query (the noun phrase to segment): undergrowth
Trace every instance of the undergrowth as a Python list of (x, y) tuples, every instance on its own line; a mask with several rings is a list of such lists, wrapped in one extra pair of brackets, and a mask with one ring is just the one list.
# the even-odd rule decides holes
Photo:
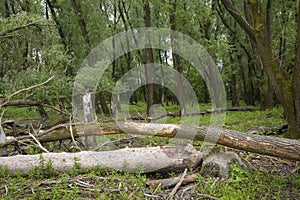
[[(146, 186), (146, 181), (150, 179), (158, 179), (164, 177), (169, 177), (180, 176), (180, 174), (173, 172), (166, 174), (159, 174), (129, 173), (112, 170), (108, 171), (104, 169), (97, 168), (84, 171), (80, 170), (80, 161), (74, 160), (75, 164), (74, 168), (64, 173), (55, 173), (52, 168), (52, 163), (45, 163), (39, 167), (35, 168), (26, 177), (19, 173), (9, 174), (7, 168), (0, 168), (0, 198), (3, 199), (117, 199), (163, 199), (170, 193), (173, 188), (165, 188), (150, 186)], [(251, 170), (246, 171), (233, 164), (230, 169), (230, 176), (224, 179), (220, 178), (199, 176), (197, 181), (192, 185), (194, 189), (189, 191), (199, 199), (205, 199), (205, 195), (221, 199), (300, 199), (300, 177), (299, 172), (291, 173), (294, 166), (292, 162), (262, 157), (252, 153), (243, 152), (243, 158), (250, 167)], [(258, 111), (227, 112), (223, 127), (234, 130), (246, 132), (262, 127), (278, 126), (287, 122), (284, 120), (282, 108), (275, 108), (270, 110)], [(200, 116), (176, 117), (167, 117), (164, 122), (167, 123), (184, 123), (205, 125), (209, 125), (211, 118), (209, 114), (208, 115)], [(138, 137), (131, 140), (130, 147), (151, 146), (165, 145), (171, 142), (171, 139), (155, 137)], [(13, 111), (9, 109), (6, 113), (10, 116), (17, 115), (21, 117), (37, 117), (36, 114), (31, 115), (23, 108), (19, 111)], [(99, 150), (108, 150), (128, 146), (129, 142), (124, 146), (120, 143), (116, 143), (110, 147), (103, 146)], [(136, 112), (143, 112), (144, 104), (132, 106), (130, 109)], [(105, 140), (103, 138), (100, 142), (105, 142), (120, 139), (122, 136), (107, 136)], [(44, 145), (51, 151), (59, 152), (63, 149), (56, 149), (52, 142)], [(42, 153), (35, 147), (29, 147), (31, 154)], [(194, 145), (199, 149), (202, 143), (194, 141)], [(171, 111), (175, 109), (172, 105), (165, 110)], [(207, 109), (208, 105), (203, 105), (203, 108)]]

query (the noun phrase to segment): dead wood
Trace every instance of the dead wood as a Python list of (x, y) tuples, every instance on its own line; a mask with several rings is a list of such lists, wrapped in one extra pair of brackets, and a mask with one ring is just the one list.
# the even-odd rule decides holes
[(225, 108), (220, 108), (203, 110), (195, 112), (187, 112), (183, 115), (179, 115), (181, 114), (177, 112), (167, 112), (167, 113), (156, 116), (150, 117), (144, 117), (140, 115), (138, 116), (134, 116), (128, 117), (125, 119), (130, 120), (134, 120), (145, 121), (149, 122), (154, 120), (158, 120), (165, 117), (176, 117), (187, 116), (200, 115), (204, 115), (208, 114), (217, 113), (228, 111), (254, 111), (258, 110), (258, 108), (248, 107), (227, 107)]
[[(168, 137), (193, 138), (196, 140), (204, 140), (208, 133), (212, 141), (218, 144), (237, 149), (260, 154), (284, 158), (287, 159), (300, 161), (300, 141), (289, 139), (276, 137), (251, 134), (230, 130), (205, 126), (188, 125), (144, 123), (126, 122), (118, 123), (106, 123), (78, 125), (73, 127), (74, 137), (77, 137), (89, 135), (100, 135), (119, 134), (126, 133), (140, 135), (152, 135), (164, 137)], [(70, 130), (66, 126), (61, 128), (52, 130), (45, 133), (41, 132), (35, 136), (40, 142), (46, 142), (67, 139), (71, 138)], [(12, 143), (16, 138), (9, 138), (1, 145), (5, 146)], [(27, 136), (17, 138), (16, 140), (23, 141), (30, 140), (31, 138)], [(177, 135), (178, 131), (181, 134)]]
[(117, 150), (96, 152), (92, 151), (83, 151), (76, 153), (44, 153), (40, 155), (20, 155), (8, 157), (0, 157), (0, 167), (7, 167), (10, 173), (14, 173), (18, 171), (23, 174), (29, 174), (32, 169), (36, 167), (46, 166), (51, 162), (52, 169), (56, 172), (64, 172), (68, 171), (75, 166), (78, 165), (83, 169), (90, 169), (95, 167), (120, 170), (130, 172), (164, 172), (181, 170), (187, 168), (192, 168), (197, 166), (201, 162), (202, 154), (195, 149), (192, 145), (188, 145), (184, 146), (149, 147), (141, 148), (126, 148)]
[[(154, 180), (148, 180), (146, 183), (147, 185), (152, 186), (169, 187), (176, 185), (180, 180), (181, 177), (180, 176), (178, 177), (174, 177), (162, 179)], [(189, 183), (194, 182), (198, 179), (198, 176), (200, 176), (200, 173), (195, 173), (193, 174), (189, 174), (184, 177), (182, 184), (184, 185)]]
[(282, 125), (271, 127), (259, 127), (251, 128), (250, 133), (254, 134), (271, 135), (275, 135), (282, 134), (286, 132), (288, 128), (288, 124), (284, 124)]
[(247, 168), (243, 161), (241, 159), (236, 153), (232, 152), (218, 152), (220, 153), (210, 155), (206, 158), (204, 160), (201, 167), (200, 174), (203, 176), (216, 176), (224, 178), (229, 176), (230, 167), (230, 163), (231, 164), (235, 162), (237, 163), (239, 167), (246, 170)]

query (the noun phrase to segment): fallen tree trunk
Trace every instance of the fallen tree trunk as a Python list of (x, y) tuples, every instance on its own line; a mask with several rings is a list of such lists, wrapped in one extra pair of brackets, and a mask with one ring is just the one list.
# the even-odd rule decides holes
[(89, 169), (97, 167), (102, 168), (120, 170), (128, 172), (167, 172), (170, 170), (174, 171), (196, 167), (202, 159), (202, 154), (191, 145), (185, 146), (177, 146), (134, 148), (126, 148), (117, 150), (96, 152), (92, 151), (83, 151), (76, 153), (44, 153), (40, 155), (20, 155), (8, 157), (0, 157), (0, 167), (7, 167), (10, 173), (14, 173), (18, 171), (22, 174), (29, 174), (32, 169), (36, 167), (44, 167), (44, 170), (51, 170), (47, 168), (49, 162), (51, 162), (51, 166), (54, 172), (66, 172), (73, 168), (80, 165), (80, 169)]
[[(276, 137), (251, 134), (230, 130), (205, 126), (188, 125), (144, 123), (126, 122), (121, 123), (94, 124), (78, 125), (73, 129), (74, 137), (77, 137), (89, 135), (98, 135), (119, 134), (126, 133), (140, 135), (152, 135), (164, 137), (168, 137), (193, 138), (196, 140), (204, 140), (208, 133), (208, 131), (213, 142), (222, 145), (236, 149), (243, 150), (260, 154), (284, 158), (287, 159), (300, 161), (300, 141), (289, 139)], [(69, 139), (71, 138), (70, 130), (65, 125), (59, 128), (36, 135), (40, 142), (46, 142), (58, 140)], [(9, 139), (1, 145), (5, 146), (14, 142), (14, 139)], [(22, 136), (18, 140), (22, 141), (31, 140), (31, 138)], [(218, 141), (213, 141), (215, 137)], [(177, 135), (178, 131), (182, 134)]]
[(147, 121), (158, 120), (165, 117), (177, 117), (186, 116), (201, 115), (205, 115), (214, 113), (218, 113), (228, 111), (254, 111), (259, 110), (258, 108), (250, 107), (226, 107), (224, 108), (220, 108), (203, 110), (195, 112), (187, 112), (183, 115), (179, 115), (181, 114), (177, 112), (170, 112), (160, 115), (152, 117), (134, 116), (132, 116), (125, 119), (129, 120), (136, 120)]

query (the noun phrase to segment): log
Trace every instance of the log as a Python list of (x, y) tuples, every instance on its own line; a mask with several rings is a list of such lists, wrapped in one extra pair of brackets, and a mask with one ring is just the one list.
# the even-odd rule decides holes
[(187, 112), (183, 115), (179, 115), (181, 114), (177, 112), (167, 112), (167, 113), (156, 116), (151, 117), (135, 116), (127, 117), (126, 120), (134, 120), (145, 121), (149, 122), (154, 120), (158, 120), (165, 117), (177, 117), (186, 116), (201, 115), (205, 115), (214, 113), (218, 113), (228, 111), (232, 111), (230, 112), (237, 111), (254, 111), (259, 110), (258, 108), (250, 107), (227, 107), (223, 108), (220, 108), (203, 110), (194, 112)]
[(117, 150), (96, 152), (94, 151), (83, 151), (76, 153), (44, 153), (40, 155), (20, 155), (8, 157), (0, 157), (0, 167), (7, 167), (10, 173), (14, 173), (17, 171), (24, 175), (29, 174), (32, 169), (36, 167), (47, 166), (47, 163), (51, 162), (52, 167), (55, 172), (66, 172), (72, 169), (76, 165), (80, 164), (81, 169), (89, 169), (97, 167), (102, 168), (120, 170), (128, 172), (169, 172), (170, 170), (175, 171), (181, 170), (187, 168), (193, 168), (199, 165), (202, 159), (202, 154), (191, 145), (184, 146), (172, 146), (156, 147), (134, 148), (126, 148)]
[(182, 133), (178, 136), (184, 139), (185, 138), (194, 138), (194, 140), (205, 140), (208, 132), (212, 142), (232, 148), (265, 155), (279, 157), (291, 160), (295, 160), (300, 161), (300, 141), (291, 139), (251, 134), (230, 130), (220, 128), (205, 126), (188, 125), (164, 124), (138, 123), (130, 122), (126, 122), (124, 123), (119, 123), (119, 127), (120, 127), (128, 133), (139, 134), (145, 135), (154, 134), (158, 136), (171, 137), (175, 137), (178, 132)]
[[(78, 137), (88, 135), (98, 135), (119, 134), (126, 133), (140, 135), (152, 135), (164, 137), (168, 137), (193, 138), (196, 140), (203, 140), (209, 131), (212, 142), (232, 148), (260, 154), (284, 158), (285, 159), (300, 161), (300, 141), (289, 139), (276, 137), (251, 134), (219, 128), (215, 128), (206, 126), (167, 124), (141, 123), (131, 122), (122, 122), (118, 123), (113, 123), (77, 125), (73, 130), (75, 137)], [(60, 128), (45, 133), (38, 134), (36, 137), (42, 142), (46, 142), (58, 140), (69, 139), (71, 138), (70, 132), (68, 128)], [(6, 142), (1, 145), (5, 146), (14, 142), (14, 139), (8, 138)], [(30, 137), (20, 137), (18, 140), (24, 141), (25, 140), (30, 140)], [(177, 135), (178, 131), (181, 133)]]

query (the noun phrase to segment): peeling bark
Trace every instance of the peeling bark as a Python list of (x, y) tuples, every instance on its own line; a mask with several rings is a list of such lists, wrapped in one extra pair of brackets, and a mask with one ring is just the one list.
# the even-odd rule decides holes
[(83, 169), (89, 169), (97, 167), (102, 168), (120, 170), (128, 172), (167, 172), (170, 170), (174, 171), (181, 170), (185, 168), (192, 168), (197, 166), (200, 162), (202, 158), (201, 153), (194, 149), (193, 145), (189, 145), (185, 146), (161, 147), (130, 148), (126, 148), (118, 150), (110, 151), (92, 152), (94, 151), (84, 151), (76, 153), (44, 153), (40, 155), (20, 155), (9, 157), (0, 157), (0, 167), (7, 167), (10, 173), (14, 173), (19, 170), (21, 174), (29, 174), (32, 168), (46, 166), (51, 162), (51, 166), (55, 172), (66, 172), (79, 165)]

